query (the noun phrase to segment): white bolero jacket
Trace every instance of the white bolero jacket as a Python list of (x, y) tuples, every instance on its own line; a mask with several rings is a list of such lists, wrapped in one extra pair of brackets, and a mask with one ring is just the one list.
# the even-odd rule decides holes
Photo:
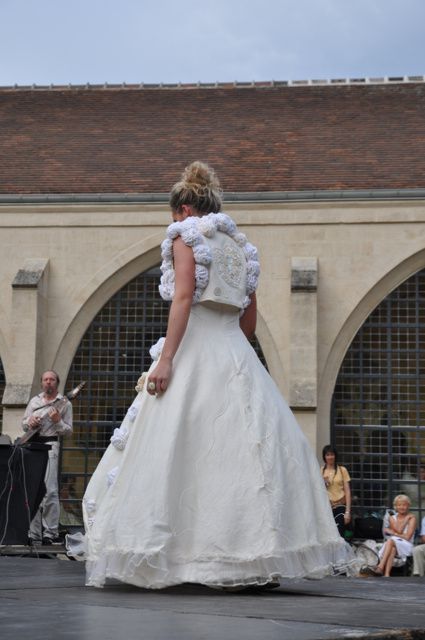
[(159, 290), (164, 300), (172, 300), (174, 295), (175, 280), (173, 264), (173, 240), (180, 236), (185, 244), (192, 248), (195, 262), (195, 288), (193, 298), (193, 304), (201, 302), (213, 302), (245, 309), (250, 303), (250, 295), (256, 290), (260, 271), (256, 247), (248, 242), (246, 236), (238, 231), (236, 224), (229, 216), (223, 213), (211, 213), (201, 217), (191, 216), (180, 222), (172, 223), (167, 230), (167, 237), (161, 245), (163, 261), (161, 267), (162, 275)]

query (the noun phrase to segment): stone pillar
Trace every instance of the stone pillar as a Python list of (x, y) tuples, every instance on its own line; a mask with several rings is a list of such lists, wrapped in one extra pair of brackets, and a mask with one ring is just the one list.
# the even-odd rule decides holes
[(318, 268), (317, 257), (293, 257), (291, 261), (291, 294), (290, 317), (290, 373), (289, 402), (302, 428), (315, 450), (316, 446), (316, 418), (315, 413), (317, 405), (317, 294)]
[(13, 440), (18, 436), (22, 434), (21, 423), (23, 412), (30, 398), (38, 392), (40, 387), (39, 380), (41, 374), (47, 365), (43, 361), (43, 345), (47, 335), (47, 307), (48, 259), (27, 259), (22, 267), (17, 273), (11, 285), (13, 289), (12, 300), (10, 343), (10, 349), (13, 354), (12, 364), (8, 368), (8, 374), (3, 399), (3, 433), (7, 433)]

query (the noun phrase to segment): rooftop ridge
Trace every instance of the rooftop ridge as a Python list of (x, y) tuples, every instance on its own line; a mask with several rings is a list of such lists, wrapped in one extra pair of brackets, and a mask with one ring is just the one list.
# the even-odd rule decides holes
[[(347, 189), (326, 189), (282, 191), (229, 191), (224, 193), (224, 204), (259, 202), (313, 202), (389, 200), (396, 201), (425, 199), (425, 188), (374, 188), (356, 189), (345, 188)], [(170, 194), (166, 192), (136, 193), (123, 192), (119, 193), (96, 192), (98, 193), (42, 193), (8, 194), (0, 193), (0, 206), (10, 204), (16, 205), (29, 204), (37, 204), (41, 205), (50, 204), (103, 204), (107, 205), (120, 204), (168, 204)]]
[(407, 76), (393, 76), (325, 79), (293, 80), (284, 80), (233, 82), (162, 83), (106, 83), (100, 84), (90, 83), (76, 84), (22, 85), (17, 84), (0, 86), (0, 90), (19, 91), (26, 91), (31, 90), (36, 91), (93, 90), (139, 90), (166, 89), (173, 90), (232, 88), (263, 88), (286, 87), (325, 86), (350, 85), (348, 86), (391, 84), (425, 83), (425, 75), (409, 75)]

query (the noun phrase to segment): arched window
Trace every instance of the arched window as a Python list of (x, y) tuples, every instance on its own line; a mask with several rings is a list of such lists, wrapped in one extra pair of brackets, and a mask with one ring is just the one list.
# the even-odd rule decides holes
[[(0, 400), (3, 396), (3, 395), (5, 387), (5, 376), (3, 367), (1, 359), (0, 360)], [(1, 409), (0, 414), (0, 434), (2, 431), (2, 426), (3, 412)]]
[[(101, 310), (94, 319), (81, 341), (73, 361), (66, 384), (67, 391), (83, 380), (88, 383), (73, 405), (73, 417), (74, 431), (72, 437), (63, 440), (60, 484), (61, 502), (61, 524), (70, 526), (81, 523), (80, 502), (88, 482), (108, 444), (114, 428), (119, 426), (136, 393), (134, 388), (141, 373), (149, 368), (151, 361), (148, 350), (166, 332), (169, 304), (163, 301), (158, 292), (158, 286), (160, 274), (159, 268), (154, 268), (138, 276), (122, 288)], [(254, 340), (253, 345), (265, 366), (265, 361), (258, 342)]]
[(425, 517), (425, 430), (425, 269), (411, 277), (386, 297), (370, 315), (355, 337), (345, 357), (336, 382), (332, 406), (331, 438), (341, 456), (341, 463), (347, 466), (352, 476), (352, 488), (359, 511), (381, 510), (391, 506), (394, 496), (400, 493), (407, 494), (412, 501), (412, 508)]

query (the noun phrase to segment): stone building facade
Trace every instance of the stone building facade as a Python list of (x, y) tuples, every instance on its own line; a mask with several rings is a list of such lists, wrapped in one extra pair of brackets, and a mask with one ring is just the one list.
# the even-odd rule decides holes
[(156, 293), (161, 242), (170, 219), (166, 193), (187, 163), (198, 158), (217, 168), (226, 196), (224, 208), (258, 247), (263, 271), (258, 292), (259, 317), (256, 336), (269, 371), (288, 400), (317, 454), (332, 439), (352, 472), (358, 509), (381, 508), (399, 491), (410, 492), (419, 510), (425, 495), (419, 478), (425, 448), (425, 163), (425, 85), (422, 78), (387, 81), (286, 86), (284, 82), (249, 85), (109, 87), (0, 88), (0, 384), (4, 386), (2, 430), (13, 438), (19, 435), (21, 414), (30, 396), (38, 390), (40, 373), (48, 367), (57, 370), (66, 389), (86, 376), (90, 383), (75, 407), (76, 429), (72, 442), (63, 444), (62, 473), (68, 517), (131, 398), (138, 374), (149, 365), (147, 349), (165, 331), (166, 307)]

